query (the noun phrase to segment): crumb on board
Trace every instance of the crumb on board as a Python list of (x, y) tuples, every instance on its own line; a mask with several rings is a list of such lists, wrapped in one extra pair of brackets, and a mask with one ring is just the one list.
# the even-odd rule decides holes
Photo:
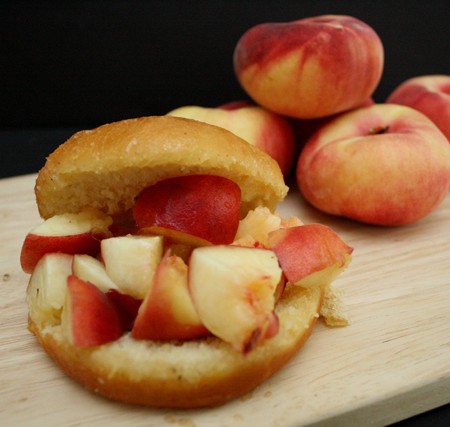
[(340, 292), (330, 285), (329, 285), (324, 288), (323, 302), (320, 310), (320, 314), (328, 326), (336, 327), (341, 326), (347, 326), (349, 323), (348, 317), (345, 311), (344, 305), (341, 299), (341, 292)]

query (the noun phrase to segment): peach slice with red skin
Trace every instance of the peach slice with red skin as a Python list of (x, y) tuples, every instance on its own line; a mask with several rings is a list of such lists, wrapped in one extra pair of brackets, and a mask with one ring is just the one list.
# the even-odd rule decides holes
[(188, 267), (181, 258), (167, 253), (160, 262), (156, 271), (152, 287), (143, 302), (138, 312), (132, 331), (133, 338), (140, 339), (163, 340), (187, 340), (206, 336), (211, 334), (203, 325), (192, 302), (188, 287)]
[(353, 249), (342, 240), (337, 233), (327, 226), (320, 224), (308, 224), (300, 226), (280, 229), (269, 233), (269, 239), (270, 247), (276, 254), (283, 272), (290, 283), (303, 286), (328, 285), (340, 272), (344, 270), (350, 261)]
[(46, 220), (28, 233), (24, 241), (21, 252), (20, 260), (23, 271), (27, 273), (31, 273), (39, 260), (45, 253), (59, 252), (69, 254), (84, 254), (95, 255), (99, 252), (100, 244), (100, 240), (109, 235), (108, 227), (112, 224), (112, 219), (108, 216), (99, 211), (91, 209), (75, 214), (66, 214), (56, 215)]
[(241, 191), (239, 186), (234, 182), (226, 178), (212, 175), (190, 175), (163, 180), (143, 190), (138, 196), (133, 209), (133, 215), (138, 228), (157, 226), (188, 233), (215, 244), (227, 244), (232, 242), (235, 236), (240, 217)]
[(121, 320), (115, 306), (105, 294), (93, 284), (82, 280), (71, 274), (67, 279), (67, 293), (65, 302), (63, 308), (61, 324), (66, 336), (73, 345), (83, 347), (88, 347), (101, 345), (116, 340), (121, 337), (123, 330)]
[(113, 303), (116, 306), (122, 325), (124, 331), (131, 331), (135, 321), (139, 308), (143, 301), (136, 299), (130, 295), (122, 293), (116, 289), (109, 289), (105, 294)]
[(100, 241), (90, 233), (85, 233), (67, 236), (44, 236), (31, 233), (27, 235), (22, 248), (21, 257), (21, 265), (24, 272), (28, 273), (32, 273), (38, 261), (47, 253), (59, 253), (71, 254), (82, 253), (94, 255), (99, 252)]

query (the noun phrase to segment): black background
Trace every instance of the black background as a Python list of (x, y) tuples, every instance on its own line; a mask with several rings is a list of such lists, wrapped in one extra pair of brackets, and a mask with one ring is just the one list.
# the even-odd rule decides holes
[[(374, 95), (374, 100), (381, 103), (398, 84), (410, 77), (428, 74), (450, 74), (450, 20), (448, 0), (368, 1), (335, 0), (283, 1), (232, 0), (188, 1), (177, 0), (147, 1), (30, 1), (17, 0), (0, 2), (0, 133), (1, 177), (35, 172), (43, 165), (46, 155), (76, 130), (130, 117), (164, 114), (173, 108), (188, 104), (214, 106), (233, 100), (247, 98), (233, 74), (232, 57), (234, 48), (240, 36), (251, 26), (264, 22), (288, 21), (305, 17), (330, 13), (352, 15), (371, 25), (382, 39), (385, 50), (385, 67), (382, 79)], [(440, 409), (398, 424), (408, 426), (448, 426), (448, 410)]]
[(188, 104), (215, 106), (231, 100), (247, 98), (234, 76), (232, 61), (233, 50), (240, 36), (251, 26), (264, 22), (286, 21), (328, 13), (352, 15), (366, 22), (374, 28), (382, 39), (385, 50), (385, 66), (382, 79), (374, 95), (376, 102), (383, 102), (394, 88), (409, 77), (427, 74), (450, 74), (450, 53), (449, 6), (448, 0), (394, 1), (309, 0), (305, 1), (209, 0), (191, 1), (172, 0), (152, 1), (15, 1), (0, 1), (0, 141), (2, 165), (0, 177), (36, 172), (43, 164), (46, 155), (76, 130), (130, 117), (164, 114), (176, 107)]
[(450, 72), (450, 6), (446, 0), (403, 1), (265, 1), (249, 0), (182, 1), (178, 0), (148, 1), (27, 1), (0, 2), (1, 36), (0, 118), (2, 127), (9, 127), (94, 125), (113, 120), (148, 114), (164, 114), (175, 107), (191, 103), (210, 106), (245, 97), (233, 73), (232, 54), (239, 37), (250, 27), (261, 22), (285, 21), (326, 13), (349, 14), (359, 18), (371, 25), (381, 37), (385, 48), (385, 68), (382, 80), (375, 94), (376, 100), (382, 102), (394, 87), (410, 76)]

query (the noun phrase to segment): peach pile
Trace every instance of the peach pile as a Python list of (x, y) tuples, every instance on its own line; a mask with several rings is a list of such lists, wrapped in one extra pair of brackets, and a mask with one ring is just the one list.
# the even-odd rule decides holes
[(241, 199), (239, 186), (220, 176), (192, 175), (164, 180), (143, 190), (137, 198), (133, 210), (133, 218), (124, 226), (98, 210), (88, 209), (77, 214), (62, 214), (51, 217), (29, 232), (22, 247), (21, 262), (24, 270), (31, 273), (27, 294), (27, 299), (33, 319), (39, 326), (60, 324), (66, 339), (74, 346), (97, 346), (116, 340), (127, 332), (136, 340), (186, 340), (214, 336), (230, 344), (236, 351), (246, 354), (261, 342), (277, 335), (279, 326), (274, 307), (287, 286), (320, 286), (326, 288), (351, 261), (352, 249), (340, 239), (336, 233), (326, 226), (317, 224), (303, 224), (296, 216), (285, 220), (265, 207), (257, 207), (240, 220)]
[[(255, 105), (234, 101), (219, 107), (183, 106), (168, 113), (191, 118), (224, 127), (265, 151), (277, 160), (284, 175), (294, 174), (299, 188), (305, 199), (321, 211), (371, 224), (384, 225), (401, 225), (417, 221), (432, 212), (448, 194), (450, 187), (450, 76), (437, 74), (411, 78), (399, 85), (383, 103), (375, 102), (374, 93), (382, 77), (384, 66), (384, 45), (375, 30), (357, 18), (343, 15), (325, 15), (284, 22), (262, 23), (247, 30), (236, 43), (233, 59), (234, 70), (238, 81)], [(394, 108), (386, 104), (401, 104), (405, 108)]]

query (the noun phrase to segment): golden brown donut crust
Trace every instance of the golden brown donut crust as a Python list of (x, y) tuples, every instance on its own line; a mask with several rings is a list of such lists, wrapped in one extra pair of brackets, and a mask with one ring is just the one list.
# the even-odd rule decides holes
[(133, 206), (134, 200), (141, 190), (163, 179), (190, 174), (211, 174), (226, 177), (238, 183), (242, 192), (242, 215), (258, 206), (266, 206), (273, 210), (278, 202), (284, 199), (288, 191), (277, 162), (261, 150), (246, 142), (225, 129), (193, 120), (168, 116), (150, 116), (110, 123), (97, 128), (76, 133), (50, 155), (45, 165), (40, 171), (36, 182), (35, 191), (39, 212), (43, 218), (68, 212), (77, 212), (87, 206), (95, 207), (113, 216), (126, 212)]
[(38, 326), (33, 320), (30, 312), (29, 328), (35, 334), (46, 351), (60, 366), (64, 372), (88, 389), (106, 397), (123, 402), (155, 407), (178, 408), (192, 408), (216, 406), (247, 393), (273, 375), (297, 353), (311, 333), (320, 309), (322, 294), (319, 287), (306, 289), (290, 285), (284, 293), (276, 308), (280, 323), (279, 333), (273, 338), (266, 340), (250, 353), (245, 356), (237, 352), (228, 344), (216, 338), (188, 341), (182, 343), (135, 340), (127, 335), (113, 343), (91, 348), (79, 348), (70, 345), (63, 335), (60, 326)]

